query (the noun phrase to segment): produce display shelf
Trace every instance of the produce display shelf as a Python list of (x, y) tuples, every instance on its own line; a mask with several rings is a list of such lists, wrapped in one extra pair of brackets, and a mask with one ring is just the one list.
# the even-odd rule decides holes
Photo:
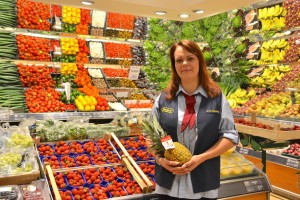
[(112, 37), (103, 36), (85, 35), (77, 34), (73, 33), (69, 33), (50, 31), (43, 31), (30, 29), (14, 28), (8, 27), (7, 27), (0, 28), (1, 33), (2, 32), (10, 32), (16, 35), (20, 34), (25, 35), (37, 37), (49, 38), (50, 39), (70, 38), (76, 38), (85, 39), (88, 41), (110, 42), (122, 43), (135, 44), (142, 44), (143, 41), (141, 40)]
[[(35, 64), (36, 65), (40, 65), (45, 66), (43, 65), (51, 66), (55, 68), (60, 68), (63, 62), (54, 62), (42, 61), (24, 60), (19, 60), (5, 59), (1, 59), (0, 57), (0, 61), (10, 61), (15, 63), (18, 64), (18, 63), (31, 65)], [(88, 68), (122, 68), (122, 66), (121, 65), (105, 64), (97, 64), (87, 63), (83, 65), (85, 66), (83, 67)], [(136, 64), (135, 66), (137, 66)]]
[[(267, 156), (267, 160), (275, 163), (293, 168), (298, 169), (300, 169), (300, 160), (295, 158), (286, 156), (273, 154), (267, 153), (266, 158)], [(262, 152), (258, 151), (254, 151), (254, 150), (250, 148), (236, 146), (236, 151), (240, 153), (240, 154), (247, 155), (258, 158), (261, 158), (262, 156)]]
[[(69, 112), (41, 113), (19, 113), (9, 114), (9, 116), (5, 115), (0, 115), (0, 117), (4, 117), (0, 119), (0, 121), (20, 121), (26, 118), (33, 117), (38, 120), (49, 119), (66, 120), (71, 117), (90, 117), (90, 119), (112, 119), (116, 117), (118, 115), (122, 113), (127, 113), (128, 111), (101, 111), (97, 112)], [(140, 112), (149, 112), (149, 110), (137, 110)]]

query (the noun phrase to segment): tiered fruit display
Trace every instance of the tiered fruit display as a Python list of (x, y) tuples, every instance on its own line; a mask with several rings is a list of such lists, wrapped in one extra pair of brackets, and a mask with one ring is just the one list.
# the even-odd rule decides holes
[(112, 68), (102, 68), (103, 74), (104, 72), (105, 77), (110, 78), (115, 78), (122, 77), (127, 78), (128, 76), (128, 69), (120, 68), (122, 69)]
[(104, 44), (105, 54), (106, 52), (106, 57), (111, 58), (131, 58), (131, 48), (129, 44), (124, 44), (109, 42), (105, 42)]
[(283, 29), (285, 26), (285, 20), (284, 16), (287, 14), (287, 10), (282, 6), (278, 4), (277, 5), (269, 7), (258, 9), (258, 18), (261, 22), (262, 26), (261, 30), (263, 31), (278, 30)]
[(23, 87), (39, 86), (44, 87), (55, 87), (55, 82), (51, 77), (51, 72), (52, 74), (55, 70), (53, 68), (49, 67), (46, 65), (41, 66), (35, 65), (30, 65), (18, 64), (17, 66), (20, 74), (20, 78)]
[(288, 118), (300, 118), (300, 100), (299, 93), (297, 93), (297, 97), (296, 95), (297, 100), (296, 104), (293, 104), (287, 107), (279, 116), (279, 117)]
[(80, 22), (76, 27), (76, 33), (79, 34), (83, 34), (87, 35), (89, 31), (89, 24), (91, 23), (90, 10), (86, 9), (80, 9)]
[(62, 9), (62, 21), (64, 22), (63, 27), (63, 31), (73, 33), (75, 33), (76, 29), (75, 25), (80, 23), (81, 16), (80, 18), (81, 13), (80, 8), (77, 8), (69, 6), (63, 6)]
[(19, 55), (19, 59), (24, 60), (33, 60), (46, 61), (50, 61), (50, 40), (45, 38), (35, 37), (22, 35), (18, 35), (16, 36), (18, 51)]
[(244, 89), (238, 88), (236, 91), (231, 94), (227, 96), (227, 99), (231, 108), (242, 105), (249, 100), (255, 97), (256, 97), (256, 92), (253, 88), (249, 88), (249, 90), (248, 91)]
[(79, 63), (89, 63), (89, 59), (88, 56), (90, 52), (86, 42), (86, 40), (82, 39), (77, 39), (79, 48), (79, 51), (77, 55), (76, 56), (76, 62)]
[(25, 93), (26, 103), (29, 110), (29, 112), (34, 112), (32, 113), (39, 112), (62, 112), (66, 110), (65, 108), (65, 104), (59, 100), (60, 96), (60, 93), (53, 88), (47, 87), (37, 86), (33, 86), (29, 88), (25, 91)]
[(288, 65), (279, 65), (277, 66), (268, 66), (264, 68), (263, 73), (258, 76), (256, 76), (250, 80), (250, 84), (254, 86), (261, 87), (270, 87), (282, 79), (282, 78), (287, 72), (291, 71), (291, 67)]
[(60, 66), (60, 71), (61, 75), (76, 75), (78, 70), (77, 65), (73, 63), (62, 63), (61, 68)]
[(296, 27), (300, 25), (299, 16), (299, 2), (296, 0), (286, 0), (288, 1), (284, 1), (283, 4), (284, 8), (287, 10), (287, 14), (285, 16), (285, 23), (287, 28), (289, 28)]
[(250, 105), (249, 109), (248, 107), (248, 112), (250, 113), (254, 112), (260, 115), (267, 117), (274, 118), (275, 116), (279, 116), (288, 106), (292, 105), (292, 100), (289, 92), (281, 92), (277, 93), (274, 93), (270, 96), (266, 98), (263, 98), (255, 103), (255, 104)]
[(79, 52), (79, 49), (78, 40), (74, 38), (61, 38), (61, 43), (62, 53), (68, 55), (77, 55), (75, 54)]
[(300, 37), (295, 37), (293, 36), (288, 39), (288, 44), (289, 46), (286, 51), (284, 58), (284, 62), (290, 62), (297, 61), (299, 57), (299, 53), (298, 51), (300, 50), (298, 50), (300, 46), (300, 43), (296, 41), (299, 41)]
[(50, 21), (49, 23), (50, 15), (50, 5), (39, 2), (30, 1), (26, 0), (17, 0), (18, 22), (18, 27), (21, 28), (33, 29), (44, 30), (50, 30)]
[(94, 111), (96, 108), (97, 102), (95, 97), (86, 95), (87, 96), (78, 95), (80, 96), (77, 96), (75, 100), (75, 104), (77, 107), (79, 111)]
[(270, 40), (263, 42), (263, 43), (260, 49), (261, 53), (260, 59), (257, 63), (258, 65), (262, 64), (266, 64), (270, 63), (273, 64), (283, 62), (285, 57), (286, 52), (285, 51), (288, 47), (288, 43), (286, 40), (282, 39), (278, 40)]
[[(298, 65), (294, 65), (291, 69), (291, 71), (285, 74), (281, 79), (281, 80), (275, 83), (272, 88), (273, 91), (283, 91), (288, 87), (294, 87), (293, 81), (296, 81), (299, 75), (300, 71), (300, 66)], [(296, 86), (295, 88), (297, 88)]]

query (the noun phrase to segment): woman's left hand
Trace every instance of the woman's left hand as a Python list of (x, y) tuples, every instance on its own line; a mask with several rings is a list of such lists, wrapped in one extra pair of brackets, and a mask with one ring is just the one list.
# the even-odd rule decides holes
[(204, 160), (201, 155), (201, 154), (199, 155), (195, 155), (191, 158), (192, 159), (181, 166), (180, 167), (176, 167), (176, 169), (173, 173), (173, 174), (180, 175), (184, 175), (189, 173), (193, 170), (199, 165), (203, 162), (204, 162)]

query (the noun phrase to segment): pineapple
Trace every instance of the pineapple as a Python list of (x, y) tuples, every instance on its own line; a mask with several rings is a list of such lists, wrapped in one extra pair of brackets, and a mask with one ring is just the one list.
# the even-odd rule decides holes
[(148, 149), (151, 151), (155, 150), (156, 154), (163, 155), (167, 159), (172, 161), (176, 161), (180, 163), (179, 165), (181, 165), (187, 162), (192, 158), (192, 154), (191, 153), (185, 146), (178, 142), (174, 142), (175, 149), (171, 149), (165, 150), (164, 147), (161, 142), (161, 138), (166, 136), (167, 135), (163, 130), (159, 124), (158, 119), (154, 116), (153, 115), (153, 119), (151, 124), (151, 120), (143, 120), (143, 131), (146, 137), (148, 137), (152, 142), (152, 146)]

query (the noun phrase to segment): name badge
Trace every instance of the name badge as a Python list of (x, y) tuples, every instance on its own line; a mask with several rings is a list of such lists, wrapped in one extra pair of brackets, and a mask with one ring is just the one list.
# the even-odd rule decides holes
[(219, 113), (219, 110), (215, 110), (211, 109), (213, 110), (208, 110), (205, 112), (210, 113)]
[(162, 110), (161, 111), (165, 113), (170, 113), (170, 114), (174, 112), (174, 109), (172, 108), (164, 107), (160, 109)]

